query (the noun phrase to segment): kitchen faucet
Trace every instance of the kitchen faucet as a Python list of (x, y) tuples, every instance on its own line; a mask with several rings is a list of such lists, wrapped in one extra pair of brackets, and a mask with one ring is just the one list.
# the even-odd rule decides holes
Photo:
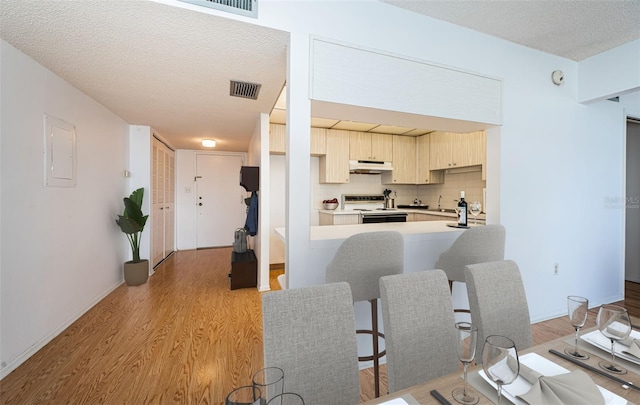
[(443, 195), (439, 195), (438, 204), (438, 210), (440, 210), (440, 204), (442, 196)]

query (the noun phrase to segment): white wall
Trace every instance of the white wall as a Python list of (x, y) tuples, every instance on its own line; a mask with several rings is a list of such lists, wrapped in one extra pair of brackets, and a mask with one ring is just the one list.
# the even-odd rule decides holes
[[(124, 207), (122, 200), (129, 192), (128, 180), (123, 177), (123, 170), (128, 169), (128, 124), (100, 105), (22, 53), (2, 41), (1, 94), (1, 185), (1, 282), (0, 301), (1, 313), (0, 338), (1, 378), (9, 373), (123, 281), (122, 265), (129, 255), (128, 243), (114, 221)], [(77, 126), (77, 185), (73, 188), (43, 187), (43, 117), (47, 113)]]
[[(500, 169), (488, 171), (487, 195), (493, 202), (489, 212), (498, 207), (498, 216), (507, 229), (506, 256), (518, 262), (522, 271), (533, 321), (566, 313), (566, 296), (570, 294), (586, 295), (594, 305), (621, 299), (623, 294), (622, 241), (622, 212), (605, 208), (603, 201), (606, 196), (618, 196), (623, 194), (623, 104), (604, 101), (585, 106), (578, 102), (578, 64), (573, 61), (547, 54), (377, 2), (266, 2), (261, 4), (260, 23), (293, 32), (287, 90), (298, 98), (288, 97), (299, 111), (288, 116), (287, 126), (302, 134), (308, 125), (304, 103), (309, 81), (299, 71), (308, 68), (308, 49), (301, 45), (307, 33), (503, 79), (503, 124), (496, 138), (492, 138), (490, 158), (500, 161), (488, 163)], [(304, 257), (309, 255), (308, 238), (308, 222), (294, 223), (293, 218), (307, 218), (308, 199), (291, 197), (305, 194), (307, 184), (290, 163), (288, 170), (293, 178), (288, 180), (287, 218), (296, 229), (288, 229), (290, 249), (287, 259), (291, 273), (304, 268)], [(308, 154), (308, 144), (299, 140), (289, 141), (289, 159), (303, 165)], [(565, 72), (565, 84), (555, 87), (550, 78), (551, 72), (559, 69)], [(380, 99), (402, 97), (402, 94), (379, 93)], [(556, 277), (552, 270), (557, 261), (561, 272)], [(295, 286), (295, 274), (290, 274), (291, 285)], [(616, 65), (616, 60), (608, 60), (609, 65)]]

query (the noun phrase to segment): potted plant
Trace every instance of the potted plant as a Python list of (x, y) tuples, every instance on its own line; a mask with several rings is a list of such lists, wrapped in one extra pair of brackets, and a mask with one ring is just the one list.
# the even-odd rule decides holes
[(147, 281), (149, 272), (149, 265), (147, 259), (140, 260), (140, 243), (141, 235), (149, 215), (143, 215), (141, 210), (144, 191), (142, 187), (131, 193), (129, 197), (124, 198), (125, 209), (122, 215), (118, 215), (116, 222), (119, 225), (122, 232), (126, 234), (131, 247), (133, 260), (124, 263), (124, 276), (126, 284), (132, 286), (143, 284)]

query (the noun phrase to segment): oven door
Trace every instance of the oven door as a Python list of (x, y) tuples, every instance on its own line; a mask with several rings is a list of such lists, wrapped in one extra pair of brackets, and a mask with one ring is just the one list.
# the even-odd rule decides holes
[(407, 213), (383, 214), (368, 214), (362, 213), (362, 224), (371, 223), (398, 222), (406, 222), (407, 218)]

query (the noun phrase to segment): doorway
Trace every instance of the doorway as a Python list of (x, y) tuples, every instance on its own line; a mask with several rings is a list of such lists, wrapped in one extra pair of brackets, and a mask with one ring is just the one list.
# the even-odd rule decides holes
[(246, 205), (244, 201), (245, 195), (244, 189), (239, 185), (239, 175), (243, 162), (241, 156), (205, 154), (197, 154), (196, 159), (196, 248), (203, 248), (229, 246), (233, 244), (235, 228), (243, 227), (246, 217)]
[(638, 248), (638, 240), (640, 240), (640, 163), (638, 158), (640, 155), (640, 120), (629, 118), (627, 122), (626, 157), (626, 180), (625, 223), (625, 279), (634, 282), (640, 282), (640, 251)]

